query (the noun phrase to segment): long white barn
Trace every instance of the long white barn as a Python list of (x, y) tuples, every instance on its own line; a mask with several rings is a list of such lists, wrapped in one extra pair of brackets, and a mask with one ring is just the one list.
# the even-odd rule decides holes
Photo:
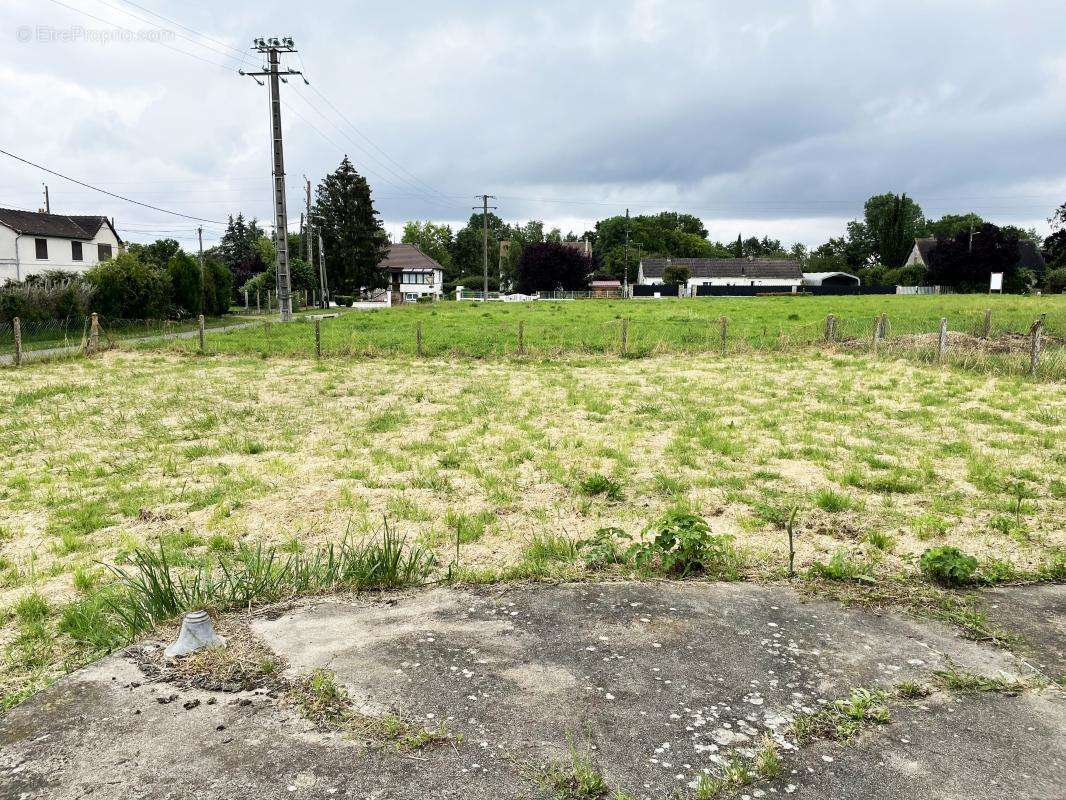
[(102, 261), (111, 260), (124, 244), (109, 219), (103, 216), (63, 215), (0, 208), (0, 285), (6, 280), (25, 280), (27, 276), (53, 270), (84, 272)]

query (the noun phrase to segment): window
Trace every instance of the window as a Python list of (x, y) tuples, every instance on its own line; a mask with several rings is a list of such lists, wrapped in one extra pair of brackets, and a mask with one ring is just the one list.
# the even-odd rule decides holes
[(35, 253), (38, 260), (48, 260), (48, 244), (47, 239), (40, 238), (35, 240)]
[(72, 255), (72, 261), (83, 261), (83, 250), (81, 242), (74, 241), (71, 243)]
[(422, 272), (404, 271), (401, 276), (401, 282), (410, 285), (432, 285), (432, 273), (426, 272)]
[(112, 256), (112, 246), (109, 244), (98, 244), (98, 261), (103, 262), (111, 260)]

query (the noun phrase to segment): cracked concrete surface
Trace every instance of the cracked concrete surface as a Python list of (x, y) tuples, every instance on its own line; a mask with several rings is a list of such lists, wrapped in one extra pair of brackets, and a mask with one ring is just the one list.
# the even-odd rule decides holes
[[(894, 612), (848, 609), (829, 601), (805, 601), (790, 589), (746, 584), (615, 583), (422, 591), (381, 600), (328, 600), (300, 604), (284, 613), (252, 618), (251, 629), (298, 674), (317, 667), (332, 670), (364, 711), (392, 711), (431, 728), (441, 723), (464, 738), (460, 747), (442, 746), (404, 756), (392, 750), (364, 749), (336, 734), (321, 734), (289, 707), (262, 693), (221, 694), (149, 684), (133, 661), (117, 655), (73, 675), (0, 718), (0, 798), (149, 797), (535, 798), (543, 795), (523, 769), (562, 755), (567, 734), (591, 746), (612, 787), (649, 799), (687, 791), (700, 774), (716, 769), (732, 751), (747, 752), (764, 735), (776, 737), (786, 768), (772, 783), (744, 790), (740, 796), (1005, 798), (1066, 795), (1066, 704), (1056, 688), (1015, 697), (938, 695), (894, 708), (892, 725), (865, 733), (847, 747), (826, 741), (798, 751), (787, 733), (792, 716), (818, 710), (857, 686), (891, 686), (901, 681), (923, 681), (950, 660), (960, 671), (1025, 674), (1028, 668), (1008, 653), (962, 639), (950, 628)], [(1027, 602), (1053, 606), (1062, 598), (1062, 586)]]

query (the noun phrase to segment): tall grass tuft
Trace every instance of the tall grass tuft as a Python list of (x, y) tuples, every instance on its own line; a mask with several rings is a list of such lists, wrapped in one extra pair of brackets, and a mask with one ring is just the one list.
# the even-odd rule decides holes
[(139, 549), (131, 553), (131, 568), (109, 567), (117, 578), (117, 586), (107, 595), (109, 607), (132, 635), (151, 629), (154, 625), (196, 608), (224, 610), (271, 602), (304, 594), (342, 590), (395, 589), (423, 582), (435, 564), (432, 552), (418, 545), (408, 546), (405, 538), (392, 531), (386, 523), (380, 539), (357, 542), (347, 537), (339, 544), (329, 544), (309, 554), (295, 553), (279, 554), (278, 548), (242, 545), (234, 555), (218, 555), (216, 561), (188, 571), (178, 571), (168, 558), (165, 550)]

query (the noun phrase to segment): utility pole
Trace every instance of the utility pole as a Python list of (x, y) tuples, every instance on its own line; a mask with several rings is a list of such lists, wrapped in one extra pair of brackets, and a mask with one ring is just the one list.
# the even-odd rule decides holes
[[(496, 199), (495, 196), (485, 194), (478, 197), (482, 200), (482, 205), (480, 208), (483, 213), (483, 301), (487, 303), (489, 290), (488, 289), (488, 221), (487, 216), (490, 208), (494, 210), (498, 207), (488, 205), (489, 199)], [(479, 207), (474, 207), (475, 212)]]
[(279, 310), (282, 321), (292, 320), (292, 305), (288, 247), (288, 228), (279, 82), (287, 82), (283, 76), (303, 74), (292, 69), (280, 70), (280, 53), (297, 53), (292, 37), (273, 38), (256, 38), (252, 49), (267, 55), (268, 63), (263, 72), (245, 72), (239, 69), (239, 74), (251, 77), (262, 86), (259, 77), (268, 77), (270, 97), (270, 114), (272, 149), (272, 171), (274, 183), (275, 233), (277, 256), (277, 282)]
[[(304, 175), (306, 195), (306, 223), (304, 243), (305, 243), (305, 259), (308, 265), (313, 268), (314, 264), (313, 229), (311, 214), (311, 185), (308, 178)], [(325, 287), (320, 282), (320, 294), (324, 295)]]
[(622, 286), (623, 298), (627, 297), (628, 281), (628, 269), (629, 247), (630, 221), (630, 212), (627, 207), (626, 212), (625, 237), (624, 252), (624, 268)]
[(47, 184), (43, 184), (44, 190), (45, 209), (45, 213), (50, 213), (50, 207), (49, 190)]
[(201, 315), (205, 310), (206, 285), (204, 263), (202, 234), (203, 230), (201, 225), (198, 229), (199, 255), (199, 260), (201, 283)]
[(328, 293), (327, 280), (324, 256), (324, 247), (321, 232), (318, 235), (318, 252), (321, 290), (322, 308), (328, 308)]

